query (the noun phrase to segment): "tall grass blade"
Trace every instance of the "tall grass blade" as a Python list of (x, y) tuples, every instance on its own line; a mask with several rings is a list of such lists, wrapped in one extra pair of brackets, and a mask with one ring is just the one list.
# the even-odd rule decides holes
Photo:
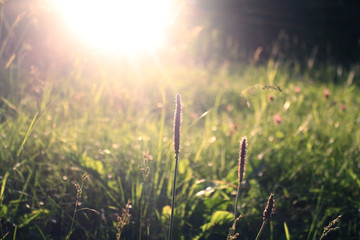
[(7, 235), (8, 236), (10, 232), (10, 230), (7, 232), (6, 232), (0, 240), (2, 240), (6, 239)]
[(5, 188), (6, 187), (6, 183), (10, 173), (11, 172), (7, 171), (4, 176), (2, 180), (2, 183), (0, 193), (0, 203), (1, 205), (3, 200)]
[(8, 107), (16, 112), (18, 112), (16, 108), (11, 102), (6, 99), (2, 97), (0, 98), (2, 102), (3, 101)]
[(8, 69), (11, 65), (14, 60), (15, 60), (16, 54), (12, 54), (11, 56), (5, 65), (5, 69)]
[(29, 127), (22, 143), (17, 153), (17, 157), (19, 157), (22, 151), (24, 145), (28, 139), (31, 133), (34, 128), (35, 122), (38, 115), (38, 113), (37, 111)]
[(284, 222), (284, 229), (286, 237), (287, 240), (290, 240), (290, 235), (286, 222)]
[[(165, 107), (167, 103), (166, 104), (166, 99), (165, 92), (162, 86), (161, 86), (160, 90), (162, 98), (163, 106), (161, 110), (161, 115), (159, 123), (160, 123), (159, 136), (157, 148), (158, 150), (156, 157), (156, 167), (160, 167), (162, 159), (163, 140), (165, 125), (166, 113), (166, 109)], [(161, 187), (164, 180), (163, 176), (162, 178), (159, 170), (155, 172), (154, 182), (156, 185), (157, 183), (159, 187), (156, 191), (156, 196), (159, 196), (161, 192)]]
[(0, 56), (1, 58), (3, 54), (6, 46), (9, 41), (12, 34), (13, 34), (14, 30), (19, 23), (23, 18), (25, 15), (25, 13), (23, 13), (18, 15), (8, 31), (7, 35), (4, 40), (3, 39), (2, 45), (0, 49)]
[(17, 230), (18, 226), (15, 226), (15, 228), (13, 236), (13, 240), (17, 240), (16, 239)]
[[(322, 186), (319, 193), (317, 200), (316, 208), (315, 209), (312, 222), (310, 228), (309, 232), (308, 233), (307, 240), (312, 239), (315, 239), (317, 233), (316, 228), (316, 222), (318, 221), (318, 217), (320, 213), (321, 207), (322, 197), (324, 186)], [(311, 235), (313, 235), (313, 236), (311, 239)]]
[(46, 240), (47, 239), (42, 229), (37, 225), (35, 225), (35, 226), (44, 240)]

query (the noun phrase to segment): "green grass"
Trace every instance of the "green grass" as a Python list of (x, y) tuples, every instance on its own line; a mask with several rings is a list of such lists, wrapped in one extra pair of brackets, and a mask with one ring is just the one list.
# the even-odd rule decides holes
[[(121, 239), (166, 239), (169, 225), (172, 181), (174, 165), (173, 140), (173, 118), (176, 92), (182, 95), (183, 113), (181, 148), (179, 162), (173, 236), (177, 239), (225, 239), (234, 218), (232, 213), (237, 186), (237, 171), (239, 142), (242, 136), (248, 137), (248, 160), (246, 178), (241, 190), (240, 214), (237, 229), (242, 239), (255, 239), (262, 222), (262, 215), (269, 193), (275, 193), (276, 213), (271, 223), (265, 226), (260, 239), (319, 239), (324, 226), (339, 215), (343, 215), (337, 235), (338, 239), (358, 239), (360, 235), (359, 199), (360, 193), (360, 124), (358, 70), (353, 83), (346, 83), (349, 71), (337, 76), (335, 67), (330, 66), (322, 69), (302, 70), (274, 64), (271, 60), (267, 66), (241, 66), (235, 71), (228, 68), (210, 69), (162, 66), (144, 61), (135, 66), (123, 64), (91, 62), (84, 66), (75, 65), (71, 71), (59, 73), (52, 69), (43, 74), (43, 85), (35, 84), (29, 75), (13, 68), (1, 69), (0, 132), (0, 219), (0, 239), (64, 239), (71, 230), (71, 239), (116, 239), (117, 217), (130, 199), (132, 205), (130, 222), (121, 232)], [(90, 177), (83, 187), (81, 199), (77, 199), (75, 184), (80, 184), (84, 173)], [(76, 213), (72, 227), (74, 205), (78, 200), (81, 204)], [(324, 89), (329, 89), (330, 95), (327, 100), (324, 96)], [(281, 116), (281, 123), (275, 123), (275, 114)], [(299, 93), (294, 92), (297, 86), (302, 89)], [(346, 110), (341, 110), (341, 104), (346, 104)], [(268, 101), (271, 94), (273, 101)]]

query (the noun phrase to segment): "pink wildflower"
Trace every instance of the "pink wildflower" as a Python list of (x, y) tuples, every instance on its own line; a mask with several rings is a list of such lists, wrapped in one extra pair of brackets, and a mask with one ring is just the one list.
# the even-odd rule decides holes
[(280, 115), (279, 114), (275, 114), (274, 117), (274, 121), (276, 125), (282, 123), (282, 119)]
[(324, 96), (327, 100), (328, 99), (330, 95), (330, 91), (327, 89), (325, 89), (324, 92)]
[(268, 97), (268, 101), (271, 102), (275, 101), (274, 100), (274, 96), (273, 95), (269, 95)]
[(341, 104), (341, 110), (343, 111), (347, 110), (345, 109), (347, 108), (345, 104)]

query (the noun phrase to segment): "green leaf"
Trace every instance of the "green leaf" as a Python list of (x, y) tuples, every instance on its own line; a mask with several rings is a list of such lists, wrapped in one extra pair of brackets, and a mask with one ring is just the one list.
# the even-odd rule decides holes
[(348, 172), (351, 178), (355, 181), (359, 188), (360, 188), (360, 180), (357, 176), (353, 171), (352, 169), (349, 169)]
[(234, 220), (234, 215), (229, 212), (225, 211), (215, 211), (211, 217), (210, 222), (205, 224), (201, 227), (202, 229), (202, 231), (206, 231), (210, 229), (216, 225), (220, 225), (229, 223)]
[(5, 205), (1, 205), (0, 208), (0, 218), (4, 218), (7, 214), (8, 210), (8, 207)]
[(276, 134), (275, 134), (278, 139), (283, 139), (285, 136), (283, 132), (281, 131), (277, 131)]
[(288, 240), (290, 240), (290, 236), (288, 228), (286, 222), (284, 222), (284, 227), (286, 238)]
[(10, 173), (8, 172), (6, 172), (3, 178), (1, 187), (0, 192), (0, 203), (2, 203), (4, 197), (4, 193), (6, 185), (7, 179), (8, 178)]
[(37, 218), (39, 218), (42, 216), (40, 215), (45, 215), (49, 214), (50, 211), (46, 209), (37, 209), (39, 210), (35, 210), (28, 214), (23, 215), (21, 219), (21, 224), (19, 224), (19, 228), (23, 227), (27, 225), (32, 221)]
[(37, 117), (38, 113), (37, 111), (29, 127), (22, 143), (19, 149), (18, 148), (17, 157), (19, 157), (22, 151), (23, 147), (30, 135), (35, 126), (33, 125), (35, 125), (35, 121)]
[(104, 165), (100, 160), (96, 160), (86, 155), (86, 153), (83, 153), (80, 159), (81, 164), (86, 167), (94, 170), (97, 171), (100, 175), (104, 174)]

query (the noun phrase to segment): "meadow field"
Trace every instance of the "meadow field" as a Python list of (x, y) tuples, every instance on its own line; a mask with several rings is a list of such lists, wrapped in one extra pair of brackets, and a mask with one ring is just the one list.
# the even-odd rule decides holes
[(1, 67), (0, 98), (0, 239), (148, 239), (168, 239), (173, 174), (175, 162), (173, 144), (173, 125), (176, 94), (180, 94), (182, 101), (182, 124), (174, 219), (173, 239), (226, 239), (234, 220), (234, 204), (238, 181), (239, 142), (244, 135), (248, 140), (246, 176), (241, 186), (241, 195), (238, 207), (241, 215), (236, 228), (238, 239), (255, 239), (263, 220), (263, 212), (269, 195), (274, 192), (275, 214), (265, 226), (260, 239), (319, 239), (326, 226), (340, 215), (340, 220), (328, 228), (330, 232), (324, 239), (360, 239), (360, 113), (359, 66), (344, 68), (333, 65), (305, 68), (271, 60), (267, 64), (255, 65), (232, 64), (217, 66), (177, 66), (149, 60), (121, 63), (100, 61), (75, 63), (66, 69), (50, 68), (46, 71), (38, 71), (34, 66), (30, 71), (13, 66)]

